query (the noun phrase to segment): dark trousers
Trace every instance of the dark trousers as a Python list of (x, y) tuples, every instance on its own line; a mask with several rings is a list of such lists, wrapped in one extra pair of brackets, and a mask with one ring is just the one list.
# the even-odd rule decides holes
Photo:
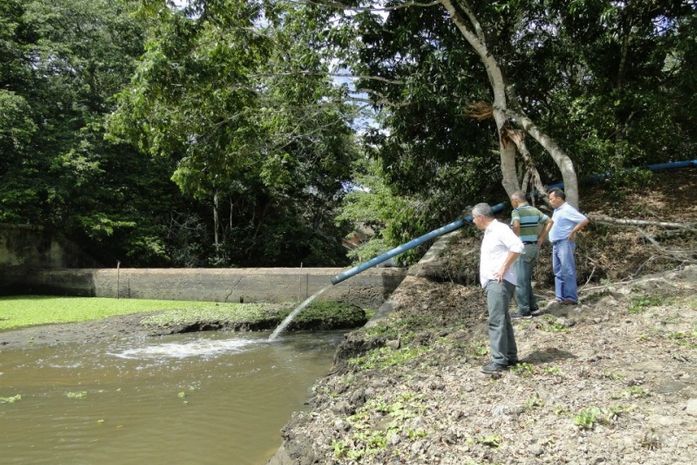
[(486, 285), (485, 290), (487, 298), (488, 316), (488, 331), (489, 337), (491, 358), (493, 362), (499, 365), (504, 366), (517, 362), (517, 347), (515, 342), (513, 329), (508, 311), (508, 307), (515, 288), (515, 285), (506, 281), (498, 282), (491, 279)]

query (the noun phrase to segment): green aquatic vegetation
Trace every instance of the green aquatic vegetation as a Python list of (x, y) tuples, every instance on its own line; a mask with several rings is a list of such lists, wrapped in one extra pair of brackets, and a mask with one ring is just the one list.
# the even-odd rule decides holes
[(555, 366), (549, 366), (551, 367), (547, 367), (544, 369), (544, 373), (549, 375), (554, 376), (560, 377), (564, 375), (564, 373), (559, 367)]
[(488, 342), (484, 341), (483, 341), (470, 346), (470, 351), (473, 355), (483, 357), (481, 356), (485, 356), (489, 354), (489, 347)]
[(87, 397), (87, 391), (69, 391), (65, 393), (65, 396), (70, 399), (83, 399)]
[(206, 302), (190, 301), (174, 301), (143, 299), (123, 299), (92, 297), (23, 296), (0, 297), (0, 330), (45, 324), (78, 322), (101, 319), (113, 316), (149, 312), (164, 312), (163, 316), (175, 310), (181, 315), (190, 312), (219, 310), (230, 318), (234, 315), (257, 311), (255, 304), (241, 304)]
[(610, 380), (616, 381), (620, 381), (624, 379), (625, 375), (619, 372), (609, 371), (607, 371), (603, 373), (603, 377)]
[(407, 391), (391, 399), (382, 398), (369, 400), (352, 415), (347, 418), (353, 432), (350, 438), (343, 440), (335, 440), (332, 444), (335, 457), (340, 458), (344, 457), (353, 460), (358, 460), (363, 457), (371, 457), (386, 448), (390, 437), (396, 434), (414, 440), (425, 437), (429, 434), (423, 429), (407, 427), (407, 421), (425, 412), (425, 404), (422, 395)]
[(245, 304), (229, 303), (225, 304), (207, 303), (207, 305), (201, 305), (193, 307), (183, 307), (145, 317), (141, 322), (146, 325), (157, 326), (190, 325), (205, 321), (230, 323), (263, 321), (268, 319), (279, 320), (283, 318), (291, 311), (287, 308), (281, 308), (267, 304)]
[(17, 395), (6, 397), (0, 397), (0, 404), (12, 404), (22, 399), (22, 398), (21, 394), (15, 394)]

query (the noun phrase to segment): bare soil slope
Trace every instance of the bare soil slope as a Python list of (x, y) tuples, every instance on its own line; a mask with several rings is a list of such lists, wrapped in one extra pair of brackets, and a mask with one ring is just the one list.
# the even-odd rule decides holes
[[(546, 315), (514, 323), (522, 364), (494, 378), (481, 374), (478, 368), (488, 360), (483, 293), (475, 286), (479, 238), (465, 232), (436, 260), (406, 278), (391, 299), (394, 310), (382, 319), (348, 335), (337, 354), (334, 373), (316, 384), (309, 411), (296, 414), (284, 430), (284, 446), (270, 463), (301, 464), (607, 464), (693, 464), (697, 458), (697, 265), (697, 239), (694, 228), (641, 227), (596, 222), (579, 241), (581, 305), (572, 307), (549, 304)], [(601, 187), (583, 197), (585, 210), (590, 216), (694, 224), (697, 220), (697, 171), (658, 175), (646, 193), (609, 193)], [(537, 286), (543, 299), (551, 296), (548, 251), (543, 253), (538, 267)]]

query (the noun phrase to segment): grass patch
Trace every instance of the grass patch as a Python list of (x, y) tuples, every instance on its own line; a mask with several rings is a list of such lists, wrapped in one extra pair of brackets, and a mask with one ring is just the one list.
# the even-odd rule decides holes
[(392, 349), (388, 347), (382, 347), (371, 351), (364, 355), (349, 359), (349, 365), (363, 369), (383, 369), (403, 364), (415, 359), (431, 349), (421, 346), (415, 347), (406, 347), (399, 349)]
[(666, 337), (670, 340), (682, 347), (695, 350), (697, 347), (697, 326), (694, 326), (691, 332), (674, 332), (668, 333)]
[(515, 374), (522, 377), (530, 377), (534, 375), (536, 370), (532, 364), (523, 362), (511, 367), (511, 371)]
[(536, 322), (536, 326), (540, 329), (547, 332), (558, 333), (563, 333), (568, 331), (568, 327), (564, 325), (555, 317), (551, 315), (545, 315)]
[(665, 303), (665, 298), (653, 295), (651, 296), (643, 295), (645, 296), (640, 296), (633, 299), (628, 307), (628, 312), (631, 314), (638, 314), (644, 312), (647, 308), (658, 306)]

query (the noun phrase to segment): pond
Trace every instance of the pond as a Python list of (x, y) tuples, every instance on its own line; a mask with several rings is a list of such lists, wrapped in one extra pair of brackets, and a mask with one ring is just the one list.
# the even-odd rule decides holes
[(0, 351), (0, 399), (0, 450), (3, 464), (120, 465), (230, 464), (235, 465), (264, 465), (281, 443), (280, 430), (293, 411), (302, 409), (314, 381), (329, 371), (334, 350), (343, 335), (338, 332), (287, 334), (270, 344), (267, 340), (268, 334), (198, 333), (137, 340), (120, 339), (87, 344), (71, 344)]

